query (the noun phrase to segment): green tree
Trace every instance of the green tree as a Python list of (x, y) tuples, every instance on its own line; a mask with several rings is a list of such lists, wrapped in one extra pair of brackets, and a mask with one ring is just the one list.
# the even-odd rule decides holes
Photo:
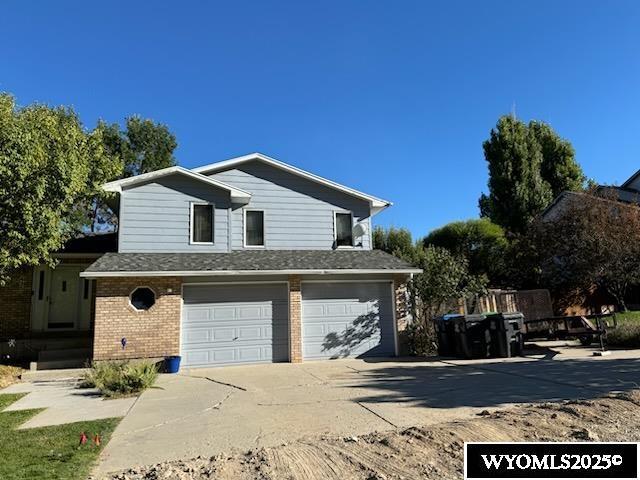
[[(176, 138), (166, 125), (160, 124), (148, 119), (143, 119), (137, 116), (131, 116), (126, 119), (124, 131), (117, 123), (109, 125), (103, 122), (99, 122), (99, 128), (102, 129), (106, 148), (110, 155), (122, 158), (124, 167), (117, 177), (109, 179), (124, 178), (146, 173), (176, 165), (174, 154), (177, 144)], [(93, 210), (91, 226), (91, 231), (102, 230), (113, 230), (117, 228), (117, 217), (115, 212), (104, 202), (97, 198), (93, 205)]]
[(575, 159), (575, 152), (570, 142), (561, 138), (547, 123), (536, 121), (531, 121), (528, 126), (534, 135), (541, 147), (542, 156), (541, 173), (543, 180), (549, 184), (554, 198), (566, 191), (578, 191), (583, 189), (585, 184), (586, 178), (581, 168)]
[(122, 170), (121, 158), (109, 154), (104, 145), (104, 128), (100, 126), (89, 132), (85, 130), (74, 110), (62, 107), (54, 108), (37, 104), (18, 109), (13, 97), (7, 94), (0, 94), (0, 281), (4, 281), (13, 269), (52, 261), (51, 255), (86, 224), (93, 200), (102, 196), (100, 186), (106, 181), (119, 175)]
[(105, 132), (105, 142), (110, 153), (120, 156), (124, 162), (124, 168), (120, 177), (124, 178), (146, 173), (176, 165), (176, 160), (173, 153), (177, 147), (177, 142), (174, 134), (170, 132), (167, 126), (138, 116), (131, 116), (126, 119), (126, 127), (123, 131), (119, 124), (103, 125)]
[(576, 161), (573, 148), (569, 142), (561, 138), (546, 123), (533, 121), (527, 124), (511, 116), (502, 116), (492, 131), (489, 139), (483, 143), (484, 155), (489, 167), (489, 195), (482, 194), (479, 201), (481, 216), (490, 218), (494, 223), (502, 226), (511, 233), (521, 233), (525, 231), (531, 220), (550, 204), (554, 197), (566, 190), (581, 190), (585, 182), (585, 177)]
[(489, 218), (495, 223), (513, 232), (522, 232), (537, 213), (543, 210), (552, 200), (552, 193), (548, 184), (541, 177), (541, 167), (543, 159), (541, 148), (534, 135), (524, 123), (510, 116), (503, 116), (499, 120), (495, 129), (491, 130), (490, 139), (483, 143), (484, 154), (489, 168), (489, 195), (482, 195), (479, 201), (481, 216)]
[(416, 248), (410, 231), (404, 228), (400, 228), (390, 227), (388, 230), (378, 226), (373, 229), (373, 244), (375, 249), (379, 249), (403, 259), (410, 261), (414, 258)]
[(506, 251), (508, 247), (508, 242), (503, 228), (493, 223), (487, 218), (452, 222), (429, 233), (423, 240), (423, 245), (426, 247), (430, 245), (444, 248), (454, 255), (465, 258), (468, 263), (469, 272), (474, 275), (486, 275), (493, 286), (497, 286), (504, 282), (505, 268), (504, 260)]

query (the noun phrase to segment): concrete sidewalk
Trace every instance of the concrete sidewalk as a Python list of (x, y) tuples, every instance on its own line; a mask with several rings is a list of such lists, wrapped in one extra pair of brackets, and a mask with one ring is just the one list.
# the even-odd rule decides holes
[(18, 427), (20, 429), (40, 427), (107, 418), (124, 417), (129, 411), (137, 399), (133, 397), (120, 399), (106, 400), (100, 397), (96, 389), (77, 389), (77, 378), (60, 378), (55, 380), (43, 381), (23, 382), (12, 385), (0, 391), (1, 394), (18, 393), (28, 393), (24, 397), (10, 405), (3, 411), (13, 411), (44, 408), (45, 409)]
[(210, 456), (235, 449), (244, 450), (290, 442), (303, 437), (319, 435), (349, 436), (416, 425), (424, 425), (471, 416), (482, 410), (517, 403), (539, 402), (578, 398), (594, 398), (610, 391), (635, 389), (640, 382), (640, 352), (617, 352), (606, 358), (592, 358), (565, 349), (552, 356), (543, 351), (526, 358), (487, 361), (435, 360), (345, 360), (191, 370), (173, 376), (161, 375), (156, 387), (144, 393), (119, 425), (104, 452), (96, 473), (100, 475), (134, 466), (197, 456)]

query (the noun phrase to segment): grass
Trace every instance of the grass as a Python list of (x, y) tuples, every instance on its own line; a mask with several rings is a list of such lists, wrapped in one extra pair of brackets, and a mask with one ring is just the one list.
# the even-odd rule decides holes
[(106, 398), (115, 398), (136, 395), (153, 385), (158, 375), (158, 369), (155, 363), (149, 362), (99, 362), (93, 364), (90, 370), (84, 376), (81, 383), (81, 387), (86, 388), (97, 388)]
[[(15, 430), (16, 427), (42, 410), (37, 409), (21, 411), (0, 413), (0, 480), (20, 480), (43, 479), (71, 480), (82, 479), (87, 477), (100, 451), (109, 439), (120, 419), (110, 419), (90, 421), (23, 430)], [(0, 412), (9, 405), (19, 399), (23, 394), (1, 394), (0, 399)], [(80, 434), (84, 432), (91, 438), (85, 445), (79, 445)], [(102, 446), (96, 446), (91, 439), (97, 433), (100, 437)]]
[(640, 311), (629, 311), (631, 312), (616, 313), (616, 316), (618, 323), (617, 329), (610, 330), (607, 335), (607, 344), (610, 346), (628, 348), (640, 348)]
[(0, 365), (0, 389), (18, 381), (23, 370), (18, 367), (8, 366), (4, 365)]

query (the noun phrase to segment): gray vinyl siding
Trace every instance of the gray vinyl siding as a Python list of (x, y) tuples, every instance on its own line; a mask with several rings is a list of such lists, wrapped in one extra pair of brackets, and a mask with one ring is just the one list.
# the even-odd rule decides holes
[[(119, 237), (119, 252), (229, 252), (229, 242), (228, 219), (230, 210), (229, 193), (225, 191), (180, 175), (173, 175), (125, 190), (121, 194)], [(190, 202), (209, 202), (215, 204), (214, 217), (214, 245), (198, 245), (190, 244)]]
[(265, 232), (265, 249), (294, 249), (298, 250), (311, 249), (332, 249), (334, 244), (334, 212), (352, 212), (354, 216), (354, 223), (361, 222), (367, 226), (367, 233), (363, 237), (354, 239), (355, 243), (363, 243), (356, 248), (371, 249), (371, 232), (370, 207), (368, 202), (259, 162), (249, 162), (237, 168), (215, 173), (211, 177), (251, 193), (252, 197), (249, 204), (232, 210), (232, 224), (231, 241), (233, 250), (244, 249), (244, 218), (243, 209), (255, 209), (264, 210)]

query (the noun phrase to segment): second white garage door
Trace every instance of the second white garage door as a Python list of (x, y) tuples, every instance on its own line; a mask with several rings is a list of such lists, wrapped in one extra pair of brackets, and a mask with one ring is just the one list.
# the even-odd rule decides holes
[(183, 291), (183, 314), (181, 338), (181, 349), (184, 366), (214, 366), (235, 364), (280, 362), (288, 360), (288, 302), (287, 285), (279, 284), (192, 285), (185, 285)]
[(394, 356), (395, 350), (393, 308), (390, 282), (364, 283), (339, 282), (331, 283), (302, 283), (302, 307), (303, 359), (315, 359), (372, 356)]

